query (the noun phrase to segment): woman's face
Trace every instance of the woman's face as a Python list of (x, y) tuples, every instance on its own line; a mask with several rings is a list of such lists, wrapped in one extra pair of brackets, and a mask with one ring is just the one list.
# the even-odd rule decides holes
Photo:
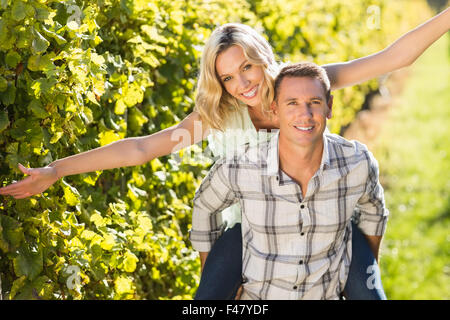
[(260, 93), (264, 78), (263, 67), (250, 63), (246, 57), (242, 48), (237, 45), (233, 45), (218, 55), (216, 61), (216, 71), (219, 76), (219, 78), (227, 92), (237, 99), (250, 106), (259, 106), (261, 103), (261, 93)]

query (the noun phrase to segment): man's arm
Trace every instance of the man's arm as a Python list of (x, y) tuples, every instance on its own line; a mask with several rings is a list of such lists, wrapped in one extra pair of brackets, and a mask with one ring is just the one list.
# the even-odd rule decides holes
[(221, 215), (221, 211), (238, 201), (228, 179), (228, 170), (225, 160), (220, 160), (213, 166), (199, 187), (194, 198), (194, 205), (192, 219), (192, 228), (190, 232), (190, 238), (193, 248), (200, 252), (202, 268), (206, 260), (207, 255), (214, 243), (222, 234), (224, 228)]
[(365, 236), (372, 251), (378, 263), (379, 255), (379, 250), (382, 238), (385, 231), (389, 213), (385, 206), (384, 191), (379, 181), (379, 173), (378, 164), (372, 153), (363, 146), (364, 151), (363, 152), (367, 160), (368, 172), (364, 195), (359, 200), (356, 206), (359, 212), (359, 221), (358, 226)]

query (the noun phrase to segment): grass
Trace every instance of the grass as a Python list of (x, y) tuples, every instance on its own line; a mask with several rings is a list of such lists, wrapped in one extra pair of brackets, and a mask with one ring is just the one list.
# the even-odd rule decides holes
[(383, 283), (388, 299), (450, 299), (450, 112), (450, 38), (448, 33), (429, 48), (410, 68), (410, 75), (400, 97), (390, 111), (389, 117), (380, 132), (381, 138), (373, 151), (380, 164), (381, 181), (385, 189), (386, 203), (391, 213), (381, 252), (381, 269)]

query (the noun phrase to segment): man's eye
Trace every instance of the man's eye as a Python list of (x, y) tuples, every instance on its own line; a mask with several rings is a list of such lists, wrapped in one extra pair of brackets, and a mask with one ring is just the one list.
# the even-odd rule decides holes
[(289, 105), (294, 105), (298, 104), (294, 101), (292, 101), (287, 104)]
[(313, 99), (312, 104), (317, 104), (315, 105), (320, 104), (321, 104), (321, 101), (319, 100), (314, 100)]

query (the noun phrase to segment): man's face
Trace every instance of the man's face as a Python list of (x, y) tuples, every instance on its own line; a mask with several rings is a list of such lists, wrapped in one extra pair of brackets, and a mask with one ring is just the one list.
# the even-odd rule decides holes
[(327, 103), (326, 98), (325, 91), (319, 80), (307, 77), (285, 77), (280, 84), (278, 98), (272, 104), (272, 109), (280, 124), (280, 137), (298, 146), (307, 147), (311, 147), (316, 145), (322, 141), (323, 133), (326, 127), (326, 120), (331, 118), (332, 95)]

